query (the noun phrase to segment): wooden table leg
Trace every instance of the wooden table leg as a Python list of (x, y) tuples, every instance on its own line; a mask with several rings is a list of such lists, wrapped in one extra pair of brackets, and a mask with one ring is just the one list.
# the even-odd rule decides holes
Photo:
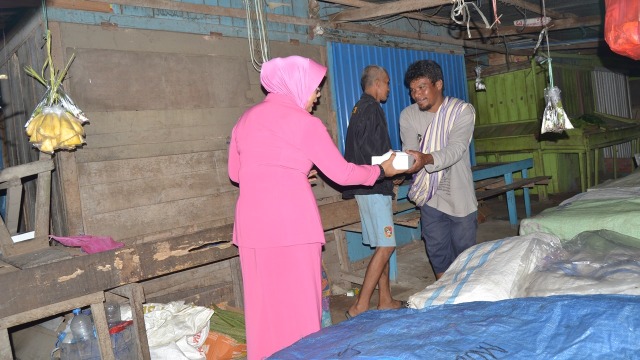
[(150, 355), (144, 319), (143, 304), (145, 300), (143, 286), (137, 283), (132, 283), (110, 290), (113, 293), (128, 298), (130, 303), (134, 330), (134, 336), (137, 343), (137, 349), (138, 359), (146, 360), (150, 360)]
[(9, 330), (5, 328), (1, 328), (0, 331), (0, 360), (13, 360), (12, 349), (10, 342), (8, 331)]
[(113, 349), (105, 312), (104, 307), (104, 302), (91, 304), (91, 310), (98, 341), (100, 351), (102, 360), (115, 360)]
[(579, 158), (579, 166), (581, 181), (581, 192), (585, 192), (589, 185), (588, 186), (587, 180), (587, 176), (586, 171), (588, 171), (588, 163), (587, 165), (587, 169), (585, 169), (585, 157), (584, 153), (581, 152), (578, 154)]
[[(508, 210), (509, 216), (509, 220), (512, 227), (517, 226), (518, 219), (517, 218), (517, 211), (515, 197), (515, 190), (506, 191)], [(504, 173), (505, 184), (508, 185), (513, 183), (513, 173)]]
[[(523, 193), (525, 208), (525, 213), (527, 218), (531, 217), (531, 212), (530, 197), (529, 188), (525, 186), (523, 189)], [(527, 169), (523, 169), (522, 172), (522, 177), (523, 179), (528, 177), (528, 173)]]

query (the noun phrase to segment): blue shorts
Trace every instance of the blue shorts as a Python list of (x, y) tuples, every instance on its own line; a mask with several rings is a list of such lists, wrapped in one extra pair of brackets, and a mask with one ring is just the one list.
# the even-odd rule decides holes
[(477, 211), (463, 217), (459, 217), (451, 216), (427, 205), (421, 206), (421, 218), (422, 236), (425, 241), (426, 250), (431, 264), (436, 274), (445, 272), (458, 255), (468, 248), (476, 244), (477, 220)]
[(393, 219), (392, 201), (392, 197), (387, 195), (373, 194), (369, 195), (354, 195), (358, 204), (362, 227), (363, 243), (367, 244), (372, 247), (395, 247), (396, 243)]

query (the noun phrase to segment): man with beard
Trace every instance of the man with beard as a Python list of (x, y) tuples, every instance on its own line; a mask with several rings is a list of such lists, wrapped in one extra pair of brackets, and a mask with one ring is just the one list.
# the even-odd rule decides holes
[(409, 198), (420, 207), (422, 234), (429, 259), (438, 280), (458, 255), (476, 243), (477, 217), (477, 204), (471, 170), (469, 147), (473, 132), (475, 120), (475, 111), (472, 105), (459, 99), (443, 95), (444, 86), (442, 69), (436, 62), (429, 60), (420, 60), (410, 65), (404, 79), (414, 103), (403, 110), (400, 116), (400, 129), (403, 149), (413, 155), (420, 169), (414, 176), (414, 181), (409, 192)]

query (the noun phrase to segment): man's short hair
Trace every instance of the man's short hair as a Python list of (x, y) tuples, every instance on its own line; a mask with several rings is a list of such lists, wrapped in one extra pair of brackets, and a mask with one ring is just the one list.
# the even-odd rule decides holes
[(420, 60), (411, 64), (406, 71), (404, 81), (406, 86), (409, 87), (411, 82), (417, 79), (424, 77), (428, 79), (434, 84), (439, 80), (441, 80), (444, 82), (442, 70), (441, 66), (437, 62), (430, 60)]
[(360, 82), (363, 93), (367, 87), (371, 86), (374, 82), (374, 81), (380, 77), (380, 74), (387, 74), (386, 70), (382, 67), (377, 65), (369, 65), (365, 67), (362, 73)]

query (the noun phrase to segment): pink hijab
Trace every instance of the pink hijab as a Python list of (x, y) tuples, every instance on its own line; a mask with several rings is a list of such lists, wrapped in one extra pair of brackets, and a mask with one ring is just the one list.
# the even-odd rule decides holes
[(292, 98), (297, 105), (304, 109), (306, 104), (313, 92), (320, 84), (326, 73), (327, 68), (317, 63), (310, 59), (299, 56), (290, 56), (282, 58), (275, 58), (266, 62), (262, 66), (260, 76), (261, 83), (268, 92), (284, 95)]

